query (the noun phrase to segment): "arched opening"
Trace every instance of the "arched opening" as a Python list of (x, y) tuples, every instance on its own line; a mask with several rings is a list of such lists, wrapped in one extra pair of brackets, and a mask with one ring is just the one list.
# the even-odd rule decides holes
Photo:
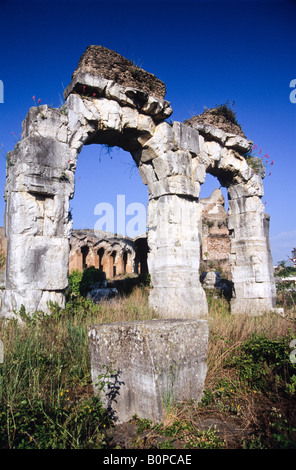
[(112, 265), (113, 271), (113, 277), (115, 277), (117, 273), (116, 258), (116, 251), (113, 251), (111, 254), (112, 261), (113, 267)]
[(126, 274), (127, 266), (127, 262), (128, 256), (127, 252), (124, 252), (123, 255), (123, 264), (124, 274)]
[(89, 248), (88, 246), (84, 246), (81, 248), (82, 260), (82, 268), (83, 270), (87, 268), (88, 267), (87, 258), (87, 257), (89, 253)]
[[(135, 242), (139, 234), (146, 238), (146, 224), (148, 196), (147, 188), (143, 183), (136, 164), (129, 152), (117, 147), (112, 147), (101, 144), (85, 145), (78, 156), (75, 175), (75, 192), (70, 204), (73, 226), (72, 235), (78, 233), (81, 238), (84, 234), (87, 242), (99, 247), (92, 250), (91, 264), (105, 272), (109, 280), (120, 274), (141, 274), (135, 268), (136, 247)], [(128, 244), (124, 249), (119, 249), (116, 261), (113, 253), (106, 249), (108, 243), (122, 245)], [(82, 264), (82, 270), (86, 264), (87, 253)], [(101, 242), (104, 242), (104, 246), (100, 247)]]
[(204, 281), (206, 272), (213, 272), (218, 273), (218, 277), (231, 281), (231, 272), (229, 259), (230, 251), (230, 242), (228, 226), (228, 195), (227, 188), (223, 187), (217, 177), (207, 172), (205, 182), (201, 187), (200, 197), (201, 211), (201, 252), (200, 273)]
[(103, 259), (105, 251), (104, 248), (100, 248), (97, 252), (97, 253), (99, 257), (99, 269), (103, 271), (104, 271)]
[(147, 261), (149, 249), (146, 236), (142, 236), (144, 237), (138, 237), (135, 241), (136, 256), (135, 257), (135, 272), (138, 274), (143, 273), (141, 274), (146, 274), (149, 272), (148, 269), (148, 265)]
[[(232, 274), (237, 294), (236, 312), (253, 311), (259, 307), (266, 310), (274, 305), (275, 291), (268, 240), (268, 226), (261, 200), (263, 189), (262, 180), (252, 176), (251, 170), (242, 158), (229, 148), (246, 149), (235, 138), (230, 140), (225, 148), (216, 142), (217, 136), (205, 145), (197, 130), (177, 122), (169, 123), (164, 120), (172, 114), (169, 103), (136, 89), (124, 88), (95, 76), (87, 78), (87, 94), (84, 93), (84, 74), (77, 75), (66, 90), (66, 115), (60, 110), (48, 108), (31, 108), (23, 128), (23, 139), (15, 148), (12, 161), (29, 163), (23, 173), (17, 164), (8, 168), (8, 182), (18, 179), (18, 191), (8, 185), (6, 194), (8, 211), (7, 224), (8, 230), (17, 229), (8, 242), (6, 288), (2, 308), (12, 312), (25, 302), (29, 310), (46, 310), (49, 300), (64, 306), (69, 270), (69, 245), (74, 246), (69, 236), (75, 215), (75, 199), (70, 203), (75, 188), (74, 181), (75, 169), (77, 188), (79, 179), (77, 158), (83, 147), (92, 144), (116, 145), (131, 154), (138, 167), (142, 182), (150, 189), (147, 216), (149, 254), (148, 261), (152, 287), (149, 297), (149, 305), (168, 317), (200, 317), (207, 314), (205, 295), (199, 282), (200, 216), (199, 191), (205, 170), (219, 178), (221, 185), (229, 190), (228, 228), (234, 232), (231, 241)], [(103, 189), (100, 200), (91, 205), (88, 199), (83, 208), (83, 215), (91, 210), (95, 229), (110, 231), (114, 239), (107, 253), (114, 251), (120, 237), (134, 236), (143, 215), (142, 205), (127, 201), (125, 192), (115, 189), (116, 203), (106, 199), (106, 192), (115, 180), (113, 173), (107, 181), (99, 181), (100, 171), (92, 167), (86, 185), (96, 192)], [(96, 242), (90, 233), (82, 233), (79, 242), (83, 267), (93, 264)], [(117, 274), (117, 262), (111, 255), (112, 275)], [(30, 206), (23, 219), (20, 208)], [(147, 230), (145, 210), (143, 233)], [(89, 160), (84, 168), (89, 172)], [(88, 221), (83, 226), (88, 232)], [(22, 260), (20, 246), (25, 255)], [(200, 155), (206, 160), (201, 163)]]

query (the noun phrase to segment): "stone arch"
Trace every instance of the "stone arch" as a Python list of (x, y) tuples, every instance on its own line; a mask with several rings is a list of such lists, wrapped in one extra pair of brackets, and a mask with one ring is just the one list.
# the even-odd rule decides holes
[[(249, 147), (249, 143), (239, 136), (227, 135), (217, 128), (210, 132), (177, 122), (170, 124), (166, 120), (172, 113), (170, 103), (164, 100), (165, 86), (161, 81), (112, 52), (113, 56), (122, 67), (120, 78), (114, 76), (114, 67), (108, 61), (110, 51), (98, 46), (90, 46), (82, 57), (64, 94), (65, 104), (62, 109), (52, 109), (45, 105), (31, 108), (23, 123), (22, 139), (9, 154), (5, 192), (6, 206), (5, 226), (8, 243), (6, 278), (6, 288), (2, 302), (2, 312), (9, 315), (23, 304), (28, 311), (49, 310), (46, 303), (50, 300), (64, 306), (68, 275), (69, 243), (72, 225), (69, 215), (69, 201), (74, 195), (76, 162), (83, 145), (95, 143), (118, 146), (130, 152), (137, 165), (144, 184), (148, 186), (149, 198), (147, 213), (148, 241), (148, 263), (152, 287), (148, 302), (165, 318), (199, 318), (207, 314), (206, 297), (199, 280), (200, 246), (200, 219), (199, 192), (207, 171), (216, 172), (220, 179), (232, 176), (228, 191), (231, 195), (234, 230), (240, 227), (245, 215), (259, 207), (262, 219), (260, 193), (263, 184), (248, 166), (240, 151)], [(268, 239), (261, 229), (257, 247), (261, 244), (264, 255), (251, 260), (250, 267), (264, 265), (253, 282), (238, 289), (238, 304), (244, 299), (249, 287), (248, 308), (254, 312), (254, 305), (269, 309), (274, 306), (272, 274), (268, 270)], [(232, 244), (233, 266), (239, 266), (239, 241)], [(245, 239), (254, 240), (253, 235), (248, 234)], [(259, 282), (262, 290), (255, 291)], [(241, 234), (235, 231), (236, 240)]]
[(229, 208), (228, 213), (228, 228), (230, 236), (230, 258), (231, 274), (235, 294), (231, 301), (231, 313), (257, 313), (274, 310), (276, 303), (276, 293), (269, 239), (269, 215), (265, 213), (265, 208), (262, 202), (262, 197), (264, 193), (262, 175), (256, 173), (249, 167), (244, 156), (250, 149), (253, 143), (242, 137), (222, 130), (212, 125), (207, 124), (195, 123), (194, 128), (198, 129), (201, 150), (202, 170), (201, 182), (203, 182), (206, 172), (216, 176), (222, 186), (227, 188)]
[(82, 268), (83, 270), (88, 267), (87, 258), (88, 255), (90, 250), (89, 251), (89, 247), (85, 245), (86, 246), (81, 247), (82, 261)]

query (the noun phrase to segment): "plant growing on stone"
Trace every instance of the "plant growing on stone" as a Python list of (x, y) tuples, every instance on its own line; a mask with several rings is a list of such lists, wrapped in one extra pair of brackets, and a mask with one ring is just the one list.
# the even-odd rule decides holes
[(62, 170), (62, 171), (59, 175), (59, 181), (69, 181), (69, 177), (66, 171), (67, 170)]
[(231, 122), (237, 125), (239, 125), (237, 121), (236, 116), (234, 109), (234, 105), (235, 103), (233, 100), (231, 104), (229, 100), (228, 99), (225, 103), (218, 105), (216, 105), (216, 108), (217, 112), (221, 114), (227, 119)]
[[(267, 153), (263, 155), (263, 153), (261, 147), (257, 153), (258, 148), (259, 147), (255, 144), (244, 156), (249, 166), (253, 169), (255, 173), (260, 175), (263, 179), (264, 178), (266, 174), (266, 170), (270, 168), (274, 165), (274, 161), (270, 159), (270, 157)], [(271, 176), (271, 171), (269, 171), (267, 176)]]
[(7, 166), (10, 167), (8, 166), (13, 166), (13, 164), (10, 159), (7, 152), (5, 151), (3, 143), (1, 145), (0, 151), (1, 153), (4, 157), (6, 161)]
[(71, 160), (68, 160), (67, 163), (59, 175), (59, 181), (69, 181), (70, 174), (69, 171), (72, 165), (72, 164)]
[(21, 133), (18, 137), (14, 134), (16, 133), (12, 131), (12, 134), (15, 138), (16, 139), (15, 142), (19, 142), (21, 139)]
[(35, 106), (36, 104), (38, 108), (39, 104), (40, 106), (41, 101), (40, 97), (37, 101), (37, 104), (36, 102), (36, 98), (33, 94), (32, 98)]

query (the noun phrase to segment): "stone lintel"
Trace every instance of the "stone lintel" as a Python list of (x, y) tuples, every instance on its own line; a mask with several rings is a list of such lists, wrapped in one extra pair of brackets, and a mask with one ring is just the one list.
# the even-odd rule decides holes
[(163, 100), (166, 93), (165, 83), (158, 79), (155, 75), (148, 72), (137, 66), (131, 61), (127, 59), (115, 51), (111, 50), (100, 45), (90, 45), (80, 59), (77, 67), (72, 76), (72, 80), (79, 72), (86, 72), (103, 77), (126, 87), (130, 87), (135, 88)]
[(72, 80), (65, 90), (63, 95), (66, 100), (71, 93), (75, 93), (86, 99), (102, 98), (103, 97), (117, 101), (121, 106), (127, 106), (138, 109), (141, 113), (149, 115), (157, 120), (167, 119), (173, 112), (169, 102), (163, 99), (158, 98), (140, 89), (129, 86), (127, 87), (105, 78), (101, 76), (93, 75), (89, 73), (82, 72), (78, 72)]

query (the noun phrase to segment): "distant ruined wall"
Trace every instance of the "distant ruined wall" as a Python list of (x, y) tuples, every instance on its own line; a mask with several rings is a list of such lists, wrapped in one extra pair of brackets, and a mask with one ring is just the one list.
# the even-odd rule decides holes
[[(146, 236), (133, 240), (128, 238), (91, 230), (73, 230), (70, 242), (69, 271), (77, 270), (82, 271), (87, 267), (92, 266), (105, 272), (107, 278), (111, 279), (116, 276), (122, 274), (138, 274), (147, 272), (147, 264), (140, 261), (147, 259), (147, 253), (148, 249)], [(138, 240), (142, 240), (141, 245)]]
[(221, 190), (217, 188), (213, 192), (210, 197), (200, 199), (200, 203), (202, 208), (202, 241), (201, 246), (202, 250), (201, 255), (201, 267), (206, 271), (221, 268), (224, 274), (229, 278), (231, 278), (231, 274), (229, 257), (230, 253), (230, 240), (228, 226), (228, 217), (225, 208), (225, 201), (223, 196)]
[(0, 227), (0, 252), (4, 253), (6, 257), (7, 251), (7, 240), (5, 236), (5, 231), (3, 227)]

